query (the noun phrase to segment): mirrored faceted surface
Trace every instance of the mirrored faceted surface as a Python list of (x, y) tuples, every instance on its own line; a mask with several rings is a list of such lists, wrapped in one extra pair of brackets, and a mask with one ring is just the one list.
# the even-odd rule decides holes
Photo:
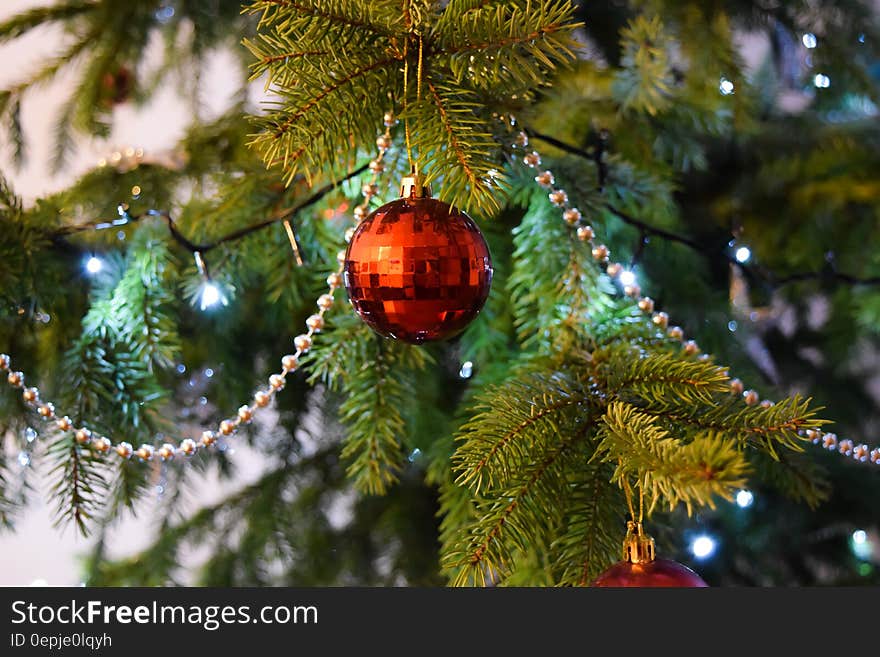
[(399, 199), (382, 206), (361, 222), (349, 244), (344, 269), (344, 281), (352, 304), (363, 320), (379, 334), (415, 344), (452, 337), (464, 329), (479, 313), (489, 293), (493, 271), (488, 247), (476, 224), (467, 215), (436, 199)]

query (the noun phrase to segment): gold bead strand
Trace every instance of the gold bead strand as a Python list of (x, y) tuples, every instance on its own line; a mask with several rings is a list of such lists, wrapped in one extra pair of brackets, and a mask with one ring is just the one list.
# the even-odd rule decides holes
[[(216, 432), (203, 432), (201, 446), (206, 447), (214, 445), (218, 437), (227, 437), (233, 435), (242, 424), (249, 423), (258, 409), (268, 406), (275, 394), (285, 387), (287, 375), (298, 369), (300, 358), (310, 350), (313, 344), (313, 336), (324, 328), (325, 324), (324, 314), (335, 304), (334, 293), (342, 284), (342, 276), (345, 254), (344, 250), (337, 254), (338, 268), (327, 277), (328, 292), (320, 296), (316, 303), (318, 310), (306, 319), (306, 332), (298, 335), (294, 339), (295, 351), (281, 358), (281, 371), (270, 375), (268, 387), (255, 392), (251, 405), (244, 405), (239, 408), (236, 416), (222, 421)], [(383, 120), (385, 131), (376, 139), (377, 155), (369, 164), (370, 180), (362, 185), (363, 201), (352, 210), (356, 225), (369, 215), (369, 203), (378, 192), (379, 186), (378, 182), (385, 169), (384, 159), (392, 144), (391, 128), (398, 123), (394, 115), (391, 111), (385, 113)], [(345, 232), (345, 241), (349, 242), (353, 235), (354, 227)]]
[[(295, 352), (284, 356), (281, 361), (281, 371), (270, 376), (268, 388), (258, 390), (254, 395), (252, 406), (242, 406), (238, 412), (238, 416), (222, 423), (219, 429), (221, 435), (228, 436), (235, 432), (240, 424), (249, 421), (257, 409), (268, 406), (275, 394), (285, 387), (287, 374), (298, 369), (300, 357), (307, 353), (312, 347), (314, 334), (319, 333), (325, 326), (324, 314), (335, 304), (334, 292), (342, 286), (345, 251), (341, 250), (337, 255), (338, 266), (336, 271), (327, 277), (328, 292), (320, 296), (316, 303), (318, 310), (306, 319), (306, 332), (294, 338)], [(371, 175), (370, 180), (362, 185), (363, 201), (352, 210), (356, 226), (368, 216), (370, 202), (379, 189), (379, 180), (385, 169), (384, 159), (392, 144), (391, 128), (398, 123), (394, 115), (391, 111), (385, 113), (383, 120), (385, 129), (376, 141), (378, 153), (369, 164)], [(350, 243), (355, 227), (347, 229), (344, 240)], [(209, 439), (212, 445), (216, 439), (216, 434), (212, 434)]]
[[(533, 148), (526, 151), (521, 160), (524, 165), (537, 171), (534, 179), (536, 184), (548, 191), (548, 198), (551, 204), (562, 210), (562, 219), (575, 233), (579, 240), (588, 244), (593, 258), (600, 265), (605, 265), (605, 272), (615, 283), (620, 283), (625, 296), (635, 299), (638, 309), (671, 339), (680, 343), (685, 354), (704, 361), (712, 359), (710, 354), (702, 353), (695, 339), (685, 339), (684, 330), (678, 326), (669, 326), (669, 315), (665, 312), (656, 310), (654, 300), (641, 294), (639, 286), (633, 283), (625, 284), (619, 280), (625, 269), (620, 263), (610, 261), (610, 251), (606, 245), (597, 242), (594, 228), (584, 222), (582, 214), (579, 209), (570, 205), (568, 193), (556, 184), (555, 175), (548, 169), (542, 168), (541, 154)], [(800, 432), (815, 444), (862, 462), (869, 462), (880, 467), (880, 447), (871, 448), (868, 444), (857, 444), (847, 439), (839, 440), (836, 434), (823, 432), (815, 428)], [(746, 389), (741, 379), (733, 378), (730, 382), (730, 393), (740, 397), (746, 405), (768, 408), (774, 404), (769, 400), (761, 400), (756, 390)], [(529, 149), (529, 137), (524, 131), (516, 131), (511, 147), (524, 150)], [(516, 120), (511, 115), (508, 119), (508, 125), (515, 130)]]
[[(57, 429), (63, 432), (73, 432), (75, 442), (82, 447), (89, 447), (100, 455), (113, 452), (121, 459), (137, 458), (145, 463), (157, 458), (163, 461), (173, 460), (175, 456), (191, 457), (200, 450), (214, 446), (219, 438), (233, 435), (240, 425), (251, 422), (256, 411), (269, 405), (275, 393), (284, 388), (287, 374), (299, 368), (299, 358), (312, 347), (313, 336), (325, 327), (324, 314), (335, 304), (334, 293), (343, 283), (342, 275), (345, 252), (341, 251), (337, 257), (339, 264), (336, 271), (327, 277), (328, 292), (316, 299), (317, 311), (306, 319), (307, 331), (293, 338), (296, 352), (283, 356), (281, 372), (270, 375), (268, 388), (256, 390), (251, 404), (241, 405), (234, 417), (222, 420), (216, 430), (204, 430), (198, 441), (186, 437), (176, 446), (168, 441), (158, 448), (143, 443), (136, 449), (128, 442), (113, 443), (109, 438), (96, 435), (85, 426), (75, 427), (67, 415), (58, 417), (52, 402), (41, 401), (38, 387), (25, 387), (25, 373), (12, 369), (12, 358), (6, 354), (0, 354), (0, 372), (5, 373), (9, 386), (22, 390), (22, 399), (29, 407), (34, 408), (44, 421), (54, 421)], [(391, 128), (398, 123), (392, 112), (386, 112), (384, 118), (384, 131), (376, 140), (378, 153), (370, 163), (371, 179), (361, 187), (364, 199), (353, 211), (356, 225), (367, 216), (370, 199), (378, 192), (378, 180), (385, 170), (384, 159), (392, 144)], [(346, 242), (350, 241), (354, 228), (346, 231)]]

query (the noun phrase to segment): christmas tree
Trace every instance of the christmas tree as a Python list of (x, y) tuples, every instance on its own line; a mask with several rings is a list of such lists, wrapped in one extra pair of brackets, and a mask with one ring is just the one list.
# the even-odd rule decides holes
[[(0, 523), (11, 532), (31, 496), (47, 495), (59, 523), (89, 536), (83, 579), (89, 585), (591, 585), (626, 553), (610, 584), (633, 583), (632, 566), (691, 565), (710, 585), (877, 584), (880, 398), (877, 393), (880, 304), (880, 128), (878, 120), (880, 16), (862, 0), (570, 2), (566, 0), (258, 0), (242, 9), (238, 0), (64, 0), (15, 14), (0, 24), (0, 43), (18, 40), (47, 24), (64, 27), (60, 50), (0, 92), (0, 128), (16, 162), (29, 158), (27, 99), (39, 85), (66, 74), (78, 80), (58, 117), (52, 166), (63, 171), (79, 135), (107, 136), (120, 105), (142, 105), (169, 88), (193, 102), (193, 125), (167, 154), (119, 150), (64, 190), (25, 204), (5, 178), (0, 185), (0, 365), (8, 384), (0, 397)], [(219, 50), (233, 54), (242, 88), (223, 116), (200, 119), (201, 70)], [(182, 501), (198, 497), (197, 473), (235, 478), (237, 443), (264, 454), (263, 474), (216, 503), (183, 511)], [(158, 519), (151, 546), (121, 559), (108, 556), (106, 537), (115, 520), (145, 510)], [(47, 465), (48, 478), (32, 477), (35, 463)], [(161, 57), (144, 56), (158, 42)]]

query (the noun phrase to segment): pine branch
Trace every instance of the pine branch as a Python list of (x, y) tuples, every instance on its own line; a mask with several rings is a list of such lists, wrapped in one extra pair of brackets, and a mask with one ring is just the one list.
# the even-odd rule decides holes
[[(352, 157), (354, 145), (373, 141), (378, 121), (351, 110), (362, 105), (375, 89), (384, 89), (391, 102), (403, 108), (401, 117), (410, 122), (420, 170), (433, 180), (443, 180), (440, 197), (456, 205), (492, 212), (499, 206), (495, 195), (505, 187), (500, 170), (500, 150), (492, 135), (494, 123), (491, 117), (501, 99), (519, 99), (535, 86), (545, 85), (558, 63), (571, 57), (571, 3), (557, 0), (509, 7), (501, 3), (481, 6), (454, 2), (445, 7), (426, 2), (331, 3), (257, 2), (253, 9), (264, 11), (262, 42), (248, 44), (258, 59), (253, 68), (255, 74), (269, 73), (277, 99), (272, 112), (257, 122), (261, 131), (252, 142), (267, 163), (281, 165), (288, 180), (301, 170), (306, 175)], [(382, 32), (389, 47), (376, 56), (365, 41), (374, 27)], [(403, 90), (401, 68), (412, 71), (412, 85)], [(329, 55), (284, 57), (286, 53), (324, 52)], [(471, 63), (479, 69), (479, 76), (466, 74)]]
[(816, 411), (810, 408), (809, 400), (805, 400), (797, 396), (783, 400), (767, 408), (746, 406), (739, 400), (729, 396), (714, 400), (707, 405), (680, 404), (675, 399), (659, 400), (645, 404), (641, 411), (669, 423), (702, 431), (722, 431), (743, 443), (762, 450), (774, 458), (779, 458), (779, 448), (801, 451), (807, 439), (800, 432), (822, 426), (825, 422), (816, 417)]
[(702, 362), (686, 359), (674, 354), (656, 353), (639, 356), (627, 345), (598, 354), (598, 359), (607, 378), (607, 391), (618, 397), (633, 395), (650, 402), (667, 400), (673, 398), (682, 405), (712, 403), (713, 395), (729, 392), (729, 379), (725, 369), (709, 362)]
[(0, 25), (0, 43), (17, 38), (37, 27), (51, 23), (64, 21), (81, 16), (94, 10), (97, 3), (93, 0), (67, 0), (69, 1), (51, 6), (30, 9), (17, 14)]
[(527, 93), (545, 84), (548, 76), (557, 68), (557, 63), (571, 61), (576, 44), (570, 33), (581, 24), (570, 22), (571, 7), (568, 2), (558, 1), (536, 4), (528, 2), (482, 3), (478, 8), (469, 3), (450, 3), (444, 11), (434, 29), (437, 42), (436, 48), (449, 58), (449, 67), (458, 83), (464, 81), (489, 91), (500, 86), (509, 87), (512, 93)]
[(20, 166), (24, 160), (24, 139), (23, 128), (21, 120), (21, 100), (20, 96), (8, 91), (0, 91), (0, 121), (5, 117), (7, 130), (13, 150), (13, 161), (16, 166)]
[[(545, 199), (534, 199), (520, 224), (514, 230), (513, 269), (510, 278), (509, 287), (514, 307), (514, 317), (520, 342), (525, 347), (549, 344), (549, 338), (562, 323), (574, 318), (585, 323), (588, 310), (581, 303), (599, 295), (594, 295), (595, 276), (581, 276), (580, 256), (586, 254), (575, 246), (564, 225), (551, 210)], [(575, 295), (569, 296), (569, 281), (576, 286), (579, 282), (585, 286)]]
[(513, 568), (519, 554), (547, 554), (566, 513), (574, 512), (569, 500), (582, 474), (580, 468), (592, 452), (588, 442), (594, 428), (589, 394), (571, 374), (538, 368), (533, 372), (523, 374), (481, 396), (472, 418), (460, 430), (458, 439), (461, 443), (453, 456), (453, 471), (458, 474), (457, 486), (467, 486), (473, 497), (473, 508), (463, 492), (454, 496), (460, 508), (458, 522), (448, 527), (444, 548), (444, 566), (455, 584), (498, 582)]
[(639, 14), (621, 33), (623, 45), (622, 67), (616, 74), (613, 86), (614, 97), (623, 110), (646, 113), (653, 116), (667, 109), (672, 102), (673, 86), (671, 67), (666, 49), (669, 38), (664, 32), (659, 16), (653, 16), (650, 20)]
[(4, 453), (0, 449), (0, 531), (14, 528), (14, 519), (21, 506), (16, 501), (10, 493), (10, 476), (9, 465)]
[(595, 454), (605, 463), (618, 463), (613, 478), (619, 482), (633, 478), (638, 480), (651, 510), (662, 500), (671, 510), (679, 503), (684, 503), (690, 516), (695, 505), (714, 507), (714, 496), (730, 499), (735, 491), (745, 485), (749, 462), (735, 440), (715, 433), (698, 434), (689, 442), (674, 438), (660, 427), (652, 417), (623, 402), (611, 402), (603, 416), (602, 439)]
[[(477, 521), (460, 534), (458, 547), (445, 554), (444, 567), (455, 572), (453, 584), (459, 586), (473, 583), (485, 586), (503, 577), (512, 568), (515, 551), (544, 550), (561, 522), (561, 512), (569, 495), (565, 474), (577, 457), (574, 451), (575, 445), (586, 437), (587, 426), (532, 453), (536, 461), (521, 464), (502, 485), (492, 491), (492, 497), (484, 496), (477, 504)], [(549, 499), (555, 502), (548, 505)]]
[(578, 425), (591, 398), (563, 374), (534, 373), (521, 381), (515, 380), (482, 396), (475, 406), (469, 420), (460, 429), (458, 439), (461, 443), (453, 456), (453, 470), (458, 473), (456, 484), (470, 487), (476, 494), (495, 488), (514, 475), (519, 466), (530, 460), (530, 454), (537, 445), (553, 438), (567, 427)]
[(348, 436), (341, 456), (349, 461), (347, 474), (358, 489), (371, 494), (383, 495), (396, 480), (403, 465), (403, 456), (400, 439), (404, 432), (405, 422), (401, 412), (404, 401), (405, 391), (394, 368), (397, 358), (391, 346), (362, 325), (357, 336), (359, 357), (355, 362), (362, 364), (343, 383), (343, 393), (346, 397), (340, 408), (340, 418), (348, 429)]
[(0, 211), (2, 211), (5, 219), (9, 220), (17, 218), (21, 215), (23, 206), (21, 198), (17, 195), (8, 179), (0, 173)]
[[(115, 323), (115, 337), (130, 346), (132, 355), (142, 361), (150, 372), (154, 366), (165, 369), (173, 367), (180, 350), (180, 340), (174, 320), (169, 312), (173, 297), (166, 286), (173, 271), (174, 264), (167, 244), (142, 231), (140, 238), (135, 240), (132, 249), (134, 253), (124, 275), (116, 287), (110, 300), (110, 312)], [(98, 328), (86, 326), (87, 330)]]
[(147, 465), (128, 460), (122, 460), (115, 468), (115, 472), (108, 473), (109, 481), (107, 499), (109, 503), (103, 510), (103, 522), (109, 522), (118, 517), (122, 509), (127, 509), (136, 517), (140, 507), (136, 503), (152, 490), (149, 486), (151, 471)]
[(296, 80), (289, 75), (290, 68), (274, 66), (279, 63), (298, 58), (314, 58), (331, 55), (331, 51), (322, 49), (303, 50), (296, 43), (292, 43), (282, 34), (276, 35), (262, 34), (255, 40), (244, 40), (243, 44), (259, 60), (252, 65), (252, 77), (258, 77), (268, 72), (269, 76), (267, 85), (276, 84), (282, 86), (291, 86)]
[(498, 147), (476, 113), (481, 108), (473, 93), (454, 88), (433, 77), (429, 71), (425, 82), (427, 101), (414, 107), (408, 119), (420, 129), (414, 134), (413, 145), (418, 154), (419, 168), (427, 174), (427, 182), (442, 179), (443, 184), (439, 196), (454, 206), (479, 209), (486, 212), (498, 210), (499, 200), (494, 193), (506, 187), (505, 177), (497, 170)]
[[(468, 488), (455, 483), (451, 474), (448, 470), (445, 478), (440, 484), (440, 516), (439, 539), (441, 547), (440, 555), (447, 555), (455, 552), (459, 539), (477, 519), (477, 511), (474, 496)], [(457, 565), (447, 569), (447, 579), (452, 582), (461, 571), (461, 566)]]
[(305, 37), (326, 39), (330, 42), (333, 37), (338, 37), (342, 30), (345, 35), (361, 34), (365, 37), (380, 38), (391, 36), (388, 26), (382, 24), (377, 18), (379, 14), (374, 7), (384, 5), (399, 9), (402, 3), (398, 2), (382, 2), (360, 3), (341, 0), (257, 0), (246, 9), (250, 13), (262, 13), (260, 27), (273, 26), (290, 33), (302, 31)]
[(620, 510), (625, 504), (619, 488), (609, 482), (613, 477), (613, 468), (596, 463), (582, 465), (577, 472), (577, 477), (558, 536), (551, 545), (550, 560), (558, 574), (557, 584), (586, 587), (610, 563), (616, 560), (620, 547)]
[(55, 502), (54, 523), (56, 527), (73, 523), (84, 537), (89, 531), (88, 523), (100, 511), (107, 483), (99, 468), (99, 462), (86, 450), (82, 450), (76, 443), (71, 434), (61, 436), (50, 445), (49, 452), (56, 462), (49, 475), (56, 480), (50, 490)]
[[(114, 78), (120, 70), (135, 71), (147, 51), (146, 45), (155, 32), (162, 30), (177, 46), (172, 50), (166, 50), (165, 59), (155, 68), (154, 85), (171, 71), (184, 72), (183, 62), (198, 62), (207, 55), (211, 46), (228, 37), (233, 24), (236, 32), (248, 32), (247, 27), (239, 16), (238, 3), (226, 0), (214, 3), (207, 10), (203, 3), (189, 2), (179, 5), (171, 16), (159, 16), (156, 3), (116, 2), (68, 0), (57, 5), (22, 12), (0, 25), (0, 42), (21, 37), (36, 27), (52, 24), (62, 25), (74, 40), (61, 56), (50, 58), (31, 76), (5, 91), (18, 103), (25, 93), (38, 84), (54, 79), (61, 72), (76, 64), (82, 64), (76, 89), (65, 103), (69, 110), (60, 117), (57, 132), (63, 137), (75, 130), (101, 135), (109, 129), (110, 116), (113, 104), (119, 102), (106, 80)], [(173, 39), (171, 35), (180, 36), (183, 24), (192, 32), (190, 39)], [(6, 103), (6, 121), (11, 126), (15, 125), (14, 116), (9, 113), (10, 104)], [(58, 152), (63, 154), (67, 146), (63, 143), (56, 146)], [(132, 92), (125, 97), (138, 100), (138, 94)], [(0, 99), (0, 115), (4, 103)], [(59, 169), (62, 160), (55, 161)]]
[(811, 458), (804, 454), (793, 452), (778, 452), (775, 457), (762, 452), (757, 452), (750, 458), (754, 464), (757, 477), (773, 486), (794, 501), (806, 503), (811, 509), (815, 509), (830, 497), (832, 491), (827, 472)]
[(325, 158), (326, 149), (347, 154), (347, 160), (353, 159), (356, 151), (352, 147), (352, 136), (356, 136), (361, 143), (374, 140), (377, 123), (371, 121), (370, 113), (338, 113), (337, 106), (355, 107), (363, 104), (376, 88), (387, 88), (391, 85), (397, 59), (385, 56), (371, 59), (362, 57), (347, 62), (329, 61), (316, 71), (311, 68), (300, 73), (296, 86), (279, 88), (278, 92), (286, 99), (285, 106), (256, 121), (262, 131), (251, 141), (268, 163), (280, 163), (284, 167), (285, 178), (289, 183), (297, 173), (302, 172), (310, 179), (317, 171), (328, 171), (327, 163), (337, 161), (337, 157)]
[[(324, 87), (316, 94), (301, 106), (286, 110), (284, 114), (284, 120), (276, 128), (272, 138), (277, 140), (290, 131), (296, 122), (313, 111), (329, 96), (342, 90), (347, 86), (357, 84), (365, 76), (395, 63), (395, 58), (383, 58), (369, 63), (355, 70), (333, 83)], [(283, 164), (289, 164), (286, 159)]]

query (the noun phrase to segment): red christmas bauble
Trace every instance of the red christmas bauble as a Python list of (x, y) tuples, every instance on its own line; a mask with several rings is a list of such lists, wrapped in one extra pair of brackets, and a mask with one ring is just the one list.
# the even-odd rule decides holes
[(596, 587), (709, 587), (692, 569), (674, 561), (665, 559), (655, 559), (641, 563), (634, 563), (623, 561), (616, 563), (603, 573), (591, 584)]
[(452, 337), (464, 329), (479, 313), (488, 296), (493, 272), (489, 250), (481, 232), (470, 217), (446, 203), (429, 197), (412, 195), (383, 205), (363, 220), (357, 228), (349, 244), (344, 265), (344, 283), (353, 306), (364, 321), (379, 334), (415, 344)]

